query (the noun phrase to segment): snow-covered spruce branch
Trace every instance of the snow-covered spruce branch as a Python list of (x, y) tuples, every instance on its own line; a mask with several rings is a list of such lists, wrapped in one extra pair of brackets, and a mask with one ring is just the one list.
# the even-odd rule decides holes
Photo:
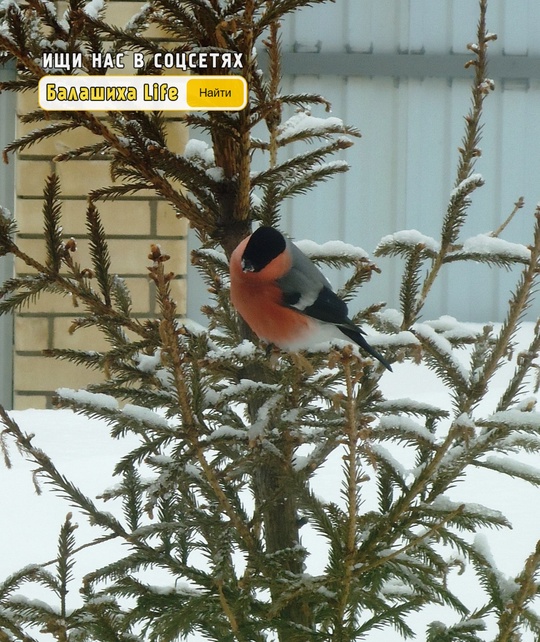
[[(401, 537), (402, 528), (406, 526), (407, 521), (414, 520), (414, 512), (413, 508), (419, 497), (423, 496), (431, 486), (438, 470), (445, 457), (455, 444), (455, 440), (460, 436), (462, 431), (458, 422), (454, 422), (450, 428), (444, 440), (440, 443), (431, 447), (432, 455), (426, 458), (414, 480), (388, 509), (385, 521), (381, 520), (360, 545), (357, 554), (357, 564), (368, 564), (383, 540), (389, 547)], [(432, 492), (431, 500), (435, 499), (436, 493)]]
[(358, 543), (357, 536), (357, 524), (360, 505), (360, 497), (361, 473), (359, 451), (362, 427), (358, 423), (358, 413), (356, 397), (357, 373), (353, 373), (353, 365), (358, 366), (352, 350), (348, 353), (344, 351), (342, 358), (342, 364), (346, 388), (344, 401), (345, 407), (344, 425), (346, 454), (344, 456), (345, 487), (344, 492), (346, 498), (347, 520), (343, 545), (343, 570), (342, 583), (338, 590), (336, 639), (346, 631), (350, 626), (347, 613), (351, 595)]
[(399, 558), (408, 552), (419, 547), (423, 542), (437, 539), (439, 533), (443, 527), (452, 522), (464, 512), (466, 508), (465, 503), (453, 509), (451, 512), (447, 512), (437, 521), (430, 527), (425, 529), (423, 533), (413, 536), (410, 541), (400, 547), (396, 548), (390, 552), (375, 559), (367, 565), (360, 568), (362, 573), (368, 572), (387, 563), (392, 560)]
[(309, 142), (313, 139), (320, 139), (325, 140), (330, 138), (337, 134), (344, 134), (343, 141), (347, 141), (346, 136), (351, 136), (360, 137), (360, 133), (356, 128), (348, 126), (339, 118), (333, 117), (320, 118), (312, 116), (309, 111), (299, 111), (286, 121), (280, 125), (277, 131), (277, 142), (280, 147), (299, 141), (305, 141)]
[(420, 342), (424, 350), (426, 359), (431, 367), (436, 370), (438, 375), (449, 387), (452, 391), (458, 403), (461, 398), (465, 395), (469, 385), (469, 380), (468, 373), (456, 356), (451, 343), (446, 339), (436, 332), (433, 328), (426, 324), (417, 324), (411, 329), (415, 336)]
[(527, 607), (538, 596), (538, 577), (540, 570), (540, 541), (537, 543), (534, 551), (527, 559), (523, 570), (515, 580), (519, 588), (511, 597), (505, 609), (501, 612), (498, 624), (499, 630), (498, 635), (493, 642), (512, 642), (519, 633), (520, 623), (527, 622), (527, 618), (531, 615)]
[(482, 371), (481, 385), (487, 386), (493, 375), (498, 368), (501, 360), (507, 352), (515, 334), (516, 330), (531, 302), (531, 298), (535, 290), (535, 284), (540, 275), (540, 207), (535, 214), (534, 238), (530, 250), (530, 257), (529, 264), (524, 268), (523, 272), (509, 303), (508, 313), (500, 332), (497, 342)]
[[(497, 411), (506, 410), (513, 402), (523, 390), (525, 378), (533, 367), (533, 363), (540, 351), (540, 317), (535, 324), (533, 339), (526, 350), (518, 355), (518, 360), (514, 375), (503, 393), (497, 406)], [(537, 392), (540, 382), (540, 373), (537, 368), (535, 392)]]
[[(483, 177), (474, 174), (459, 183), (451, 194), (450, 201), (443, 224), (439, 249), (429, 269), (415, 302), (415, 311), (411, 318), (418, 318), (428, 295), (445, 261), (448, 254), (451, 250), (465, 220), (467, 209), (470, 204), (469, 195), (477, 188), (483, 184)], [(478, 115), (479, 119), (481, 111)]]
[[(251, 179), (251, 183), (252, 187), (263, 187), (284, 182), (294, 184), (299, 181), (297, 173), (305, 174), (305, 180), (307, 185), (310, 173), (323, 168), (322, 162), (326, 156), (340, 150), (348, 148), (352, 143), (346, 139), (340, 138), (326, 145), (295, 156), (254, 175)], [(283, 188), (284, 194), (287, 188)]]

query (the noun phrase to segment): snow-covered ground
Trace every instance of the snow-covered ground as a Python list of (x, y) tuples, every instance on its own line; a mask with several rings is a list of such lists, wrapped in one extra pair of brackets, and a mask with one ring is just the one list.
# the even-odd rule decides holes
[[(30, 563), (41, 563), (55, 558), (57, 534), (66, 514), (73, 509), (42, 484), (43, 493), (39, 496), (35, 492), (30, 465), (11, 447), (12, 469), (0, 465), (0, 512), (2, 524), (0, 531), (0, 579)], [(23, 429), (36, 434), (35, 443), (51, 456), (60, 470), (89, 496), (94, 497), (113, 484), (112, 469), (122, 454), (135, 445), (133, 437), (112, 441), (105, 423), (95, 420), (91, 421), (66, 410), (56, 411), (27, 410), (11, 413)], [(518, 573), (540, 537), (540, 490), (524, 482), (483, 470), (470, 472), (462, 483), (449, 493), (450, 499), (480, 503), (503, 512), (513, 525), (512, 530), (486, 531), (487, 540), (501, 573), (512, 576)], [(443, 386), (430, 371), (423, 367), (408, 363), (395, 365), (394, 372), (385, 374), (381, 384), (387, 398), (408, 397), (450, 409), (450, 400)], [(76, 569), (78, 576), (112, 559), (119, 551), (119, 544), (111, 543), (98, 548), (86, 549), (79, 554)], [(315, 482), (317, 493), (328, 498), (330, 493), (339, 493), (342, 460), (337, 453), (323, 468)], [(493, 381), (488, 398), (480, 411), (487, 414), (492, 410), (513, 367), (510, 363), (499, 371)], [(466, 594), (479, 605), (482, 598), (477, 586), (470, 575), (459, 576), (457, 570), (453, 581), (460, 585), (462, 599), (467, 603)], [(320, 571), (324, 555), (318, 557), (316, 536), (307, 528), (303, 529), (303, 543), (313, 552), (310, 572)], [(74, 519), (79, 525), (76, 534), (78, 545), (83, 544), (99, 533), (74, 511)], [(418, 632), (423, 632), (425, 622), (435, 619), (447, 620), (444, 612), (434, 609), (417, 617)], [(521, 346), (526, 346), (532, 335), (532, 324), (525, 324), (517, 337)], [(387, 630), (369, 637), (370, 642), (394, 639), (394, 633)], [(535, 465), (537, 457), (522, 455), (519, 461)], [(31, 596), (45, 598), (37, 589)], [(526, 634), (523, 642), (534, 642)], [(78, 596), (74, 585), (74, 605)], [(485, 640), (494, 638), (490, 633)]]

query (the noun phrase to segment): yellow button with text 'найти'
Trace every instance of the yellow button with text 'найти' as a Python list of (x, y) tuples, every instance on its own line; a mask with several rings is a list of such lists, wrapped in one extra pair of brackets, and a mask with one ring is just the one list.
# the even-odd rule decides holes
[(188, 108), (210, 110), (241, 110), (246, 106), (247, 100), (247, 82), (242, 76), (199, 76), (190, 78), (187, 82), (186, 100)]

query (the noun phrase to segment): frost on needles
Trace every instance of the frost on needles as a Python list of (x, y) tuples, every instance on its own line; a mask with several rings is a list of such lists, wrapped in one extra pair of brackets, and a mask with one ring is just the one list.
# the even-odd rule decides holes
[[(533, 374), (540, 345), (540, 326), (537, 322), (529, 347), (518, 355), (501, 397), (486, 408), (493, 377), (512, 353), (517, 330), (533, 300), (539, 272), (540, 224), (537, 210), (527, 245), (510, 244), (501, 237), (522, 203), (499, 229), (468, 239), (463, 232), (473, 194), (484, 182), (478, 171), (483, 104), (493, 87), (486, 74), (488, 43), (496, 37), (485, 29), (487, 1), (481, 0), (476, 43), (470, 47), (474, 78), (456, 175), (437, 239), (415, 230), (387, 232), (374, 253), (400, 262), (399, 310), (372, 301), (354, 319), (372, 331), (387, 360), (428, 365), (445, 388), (451, 402), (445, 407), (406, 397), (384, 398), (380, 385), (383, 369), (343, 344), (300, 355), (282, 353), (257, 341), (230, 307), (227, 258), (254, 223), (279, 226), (285, 203), (349, 168), (341, 156), (359, 133), (336, 117), (324, 117), (328, 102), (318, 94), (281, 94), (280, 20), (296, 10), (320, 3), (316, 0), (149, 0), (123, 29), (107, 24), (102, 1), (71, 0), (59, 14), (52, 2), (0, 3), (0, 50), (20, 72), (0, 89), (18, 92), (33, 90), (43, 74), (37, 51), (80, 53), (88, 67), (90, 52), (107, 40), (114, 51), (131, 50), (152, 59), (165, 46), (146, 37), (147, 26), (161, 27), (174, 39), (177, 52), (229, 52), (241, 55), (250, 92), (248, 107), (240, 113), (202, 112), (181, 115), (193, 138), (182, 155), (172, 150), (161, 112), (109, 113), (105, 119), (88, 112), (22, 114), (21, 119), (35, 128), (6, 147), (4, 157), (76, 128), (93, 134), (95, 142), (59, 153), (54, 162), (109, 157), (112, 183), (90, 192), (86, 214), (90, 259), (85, 265), (62, 218), (62, 184), (51, 174), (43, 188), (44, 259), (28, 255), (18, 242), (15, 223), (4, 209), (0, 213), (0, 256), (12, 255), (26, 266), (29, 276), (15, 276), (0, 286), (0, 313), (31, 307), (44, 292), (72, 298), (80, 306), (70, 332), (96, 327), (109, 342), (106, 351), (54, 349), (46, 354), (104, 374), (85, 390), (58, 389), (56, 405), (108, 422), (114, 440), (130, 434), (138, 443), (115, 464), (116, 484), (94, 499), (72, 482), (3, 408), (1, 443), (7, 465), (16, 465), (14, 445), (33, 463), (36, 488), (55, 491), (73, 511), (59, 527), (56, 559), (27, 566), (0, 583), (0, 639), (30, 642), (45, 634), (62, 642), (196, 639), (253, 642), (354, 642), (383, 629), (393, 639), (475, 642), (487, 639), (486, 626), (496, 631), (496, 642), (515, 641), (524, 630), (540, 637), (540, 619), (534, 607), (540, 559), (540, 545), (533, 549), (517, 577), (503, 577), (479, 530), (509, 527), (507, 517), (489, 507), (455, 499), (467, 470), (482, 468), (539, 485), (540, 472), (515, 461), (520, 452), (540, 453), (540, 416), (535, 407)], [(172, 295), (166, 248), (151, 245), (147, 264), (160, 314), (148, 320), (133, 314), (130, 287), (115, 273), (101, 201), (139, 195), (148, 191), (171, 204), (188, 222), (203, 245), (192, 257), (208, 288), (205, 328), (181, 317)], [(423, 320), (424, 303), (450, 262), (485, 262), (485, 269), (516, 268), (519, 272), (502, 327), (474, 328), (451, 317)], [(379, 270), (367, 251), (342, 243), (302, 244), (317, 263), (348, 270), (340, 296), (349, 301)], [(99, 547), (111, 539), (123, 542), (118, 558), (77, 576), (78, 552), (91, 547), (99, 560)], [(474, 603), (451, 583), (456, 567), (469, 567), (482, 592)], [(334, 495), (316, 491), (319, 475), (331, 461), (338, 461)], [(414, 615), (432, 604), (440, 607), (438, 619), (419, 631)], [(75, 522), (86, 519), (97, 528), (94, 541), (78, 541)], [(30, 600), (23, 596), (34, 582), (49, 590), (49, 600)], [(252, 153), (261, 154), (267, 165), (254, 171)], [(149, 61), (144, 74), (160, 73)], [(170, 581), (152, 581), (157, 570)], [(258, 64), (267, 55), (267, 74)]]

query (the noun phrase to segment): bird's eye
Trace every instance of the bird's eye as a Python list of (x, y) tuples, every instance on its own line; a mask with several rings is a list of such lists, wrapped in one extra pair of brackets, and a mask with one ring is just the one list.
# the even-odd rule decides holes
[(249, 260), (244, 258), (241, 263), (243, 272), (254, 272), (255, 270), (254, 266), (253, 265)]

